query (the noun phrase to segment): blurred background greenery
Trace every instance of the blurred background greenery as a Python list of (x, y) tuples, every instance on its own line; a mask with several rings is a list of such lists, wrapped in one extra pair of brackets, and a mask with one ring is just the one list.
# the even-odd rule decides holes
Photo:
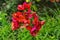
[[(0, 0), (0, 40), (60, 40), (60, 2), (52, 2), (49, 0)], [(43, 20), (47, 21), (46, 22), (44, 26), (42, 27), (40, 31), (36, 37), (32, 37), (29, 32), (28, 30), (24, 29), (18, 29), (14, 31), (11, 30), (11, 23), (12, 13), (17, 11), (17, 5), (19, 4), (21, 4), (26, 1), (27, 2), (32, 2), (31, 10), (32, 9), (34, 11), (36, 11), (40, 18), (38, 19)]]

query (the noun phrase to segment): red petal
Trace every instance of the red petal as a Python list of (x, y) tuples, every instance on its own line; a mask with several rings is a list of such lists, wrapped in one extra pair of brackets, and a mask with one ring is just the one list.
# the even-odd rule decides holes
[(39, 24), (39, 20), (35, 18), (33, 21), (34, 26), (35, 25), (39, 25), (38, 22)]
[(22, 12), (18, 12), (20, 11), (16, 12), (18, 17), (19, 14), (20, 15), (22, 15)]
[(28, 8), (26, 9), (30, 9), (31, 4), (26, 4), (28, 3), (24, 2), (23, 5), (25, 9)]
[(43, 25), (44, 25), (45, 21), (41, 21), (40, 24)]
[(32, 14), (34, 18), (37, 18), (38, 20), (38, 14), (37, 16), (36, 12), (32, 12), (34, 13)]
[(35, 25), (30, 31), (30, 32), (32, 36), (36, 36), (36, 35), (39, 31), (37, 27)]
[(18, 5), (17, 9), (20, 10), (24, 10), (24, 6), (22, 5)]
[(26, 26), (26, 29), (30, 31), (32, 28), (31, 26)]
[(12, 30), (15, 30), (19, 28), (19, 24), (15, 22), (12, 22)]

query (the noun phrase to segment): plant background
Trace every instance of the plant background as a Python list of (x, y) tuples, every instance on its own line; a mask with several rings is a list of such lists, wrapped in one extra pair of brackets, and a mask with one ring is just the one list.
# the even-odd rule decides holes
[(32, 37), (29, 32), (28, 30), (24, 29), (20, 29), (20, 28), (14, 31), (11, 30), (11, 23), (12, 13), (17, 11), (17, 6), (18, 4), (22, 4), (25, 0), (4, 0), (0, 0), (0, 40), (60, 40), (60, 2), (53, 2), (53, 3), (48, 0), (26, 0), (27, 2), (32, 2), (32, 7), (30, 8), (34, 11), (36, 11), (40, 18), (38, 19), (43, 20), (45, 20), (46, 21), (44, 25), (41, 29), (36, 37)]

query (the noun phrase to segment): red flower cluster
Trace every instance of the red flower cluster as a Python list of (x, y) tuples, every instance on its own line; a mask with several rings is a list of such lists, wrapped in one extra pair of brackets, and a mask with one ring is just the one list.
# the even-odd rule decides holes
[[(22, 27), (25, 26), (27, 30), (29, 30), (31, 35), (34, 36), (36, 36), (37, 32), (38, 33), (42, 26), (45, 22), (46, 21), (39, 21), (38, 18), (38, 14), (37, 16), (36, 12), (34, 12), (30, 9), (31, 5), (31, 3), (28, 3), (24, 2), (23, 5), (18, 5), (17, 9), (19, 10), (17, 12), (12, 14), (12, 30), (15, 30), (21, 27), (22, 25)], [(23, 12), (20, 12), (21, 11)]]

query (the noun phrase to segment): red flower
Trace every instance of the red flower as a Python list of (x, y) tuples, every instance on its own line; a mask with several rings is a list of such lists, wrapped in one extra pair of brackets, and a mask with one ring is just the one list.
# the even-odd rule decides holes
[(27, 27), (26, 25), (26, 29), (30, 31), (31, 31), (32, 27), (28, 25)]
[(29, 8), (26, 13), (25, 11), (23, 14), (27, 19), (28, 16), (28, 19), (31, 15), (32, 17), (31, 10)]
[(37, 19), (38, 19), (38, 16), (35, 11), (34, 13), (33, 11), (32, 16)]
[(22, 15), (22, 12), (18, 12), (20, 11), (17, 12), (12, 14), (12, 16), (15, 18), (20, 16), (18, 15)]
[(38, 24), (39, 26), (39, 20), (36, 18), (35, 17), (32, 23), (37, 26)]
[(18, 5), (17, 9), (20, 10), (24, 10), (24, 6), (22, 5)]
[(30, 20), (27, 20), (27, 24), (30, 24)]
[(30, 20), (24, 20), (24, 26), (28, 26), (30, 24)]
[(28, 8), (26, 9), (30, 9), (31, 5), (31, 3), (27, 4), (29, 3), (24, 2), (23, 5), (25, 9)]
[(12, 30), (15, 30), (19, 28), (19, 24), (13, 17), (12, 19)]
[(18, 5), (17, 9), (19, 10), (23, 10), (27, 8), (28, 9), (30, 9), (31, 3), (27, 4), (29, 3), (24, 2), (23, 5)]
[[(19, 11), (13, 14), (12, 17), (12, 30), (15, 30), (19, 28), (20, 26), (20, 28), (24, 28), (27, 27), (25, 28), (31, 32), (29, 33), (33, 36), (36, 36), (37, 32), (38, 33), (42, 26), (45, 22), (46, 21), (39, 21), (38, 16), (36, 13), (36, 12), (31, 11), (30, 6), (31, 8), (31, 3), (28, 3), (24, 2), (23, 5), (18, 5), (17, 9), (19, 10)], [(30, 24), (33, 24), (33, 27), (30, 26)], [(23, 25), (21, 27), (21, 22)], [(21, 11), (23, 12), (18, 12)], [(32, 19), (33, 19), (33, 20), (32, 21)]]
[(25, 21), (25, 17), (22, 15), (20, 15), (18, 19), (19, 22), (24, 22)]
[(33, 22), (34, 26), (30, 31), (30, 32), (32, 36), (36, 36), (37, 32), (38, 33), (42, 26), (45, 22), (46, 21), (38, 21), (38, 19), (35, 19)]
[(30, 32), (32, 36), (36, 36), (39, 31), (35, 25), (30, 31)]
[(41, 26), (45, 24), (45, 21), (40, 21), (39, 23)]
[(26, 19), (25, 18), (22, 14), (21, 12), (17, 12), (13, 14), (13, 18), (15, 18), (15, 20), (19, 21), (17, 22), (22, 22)]

